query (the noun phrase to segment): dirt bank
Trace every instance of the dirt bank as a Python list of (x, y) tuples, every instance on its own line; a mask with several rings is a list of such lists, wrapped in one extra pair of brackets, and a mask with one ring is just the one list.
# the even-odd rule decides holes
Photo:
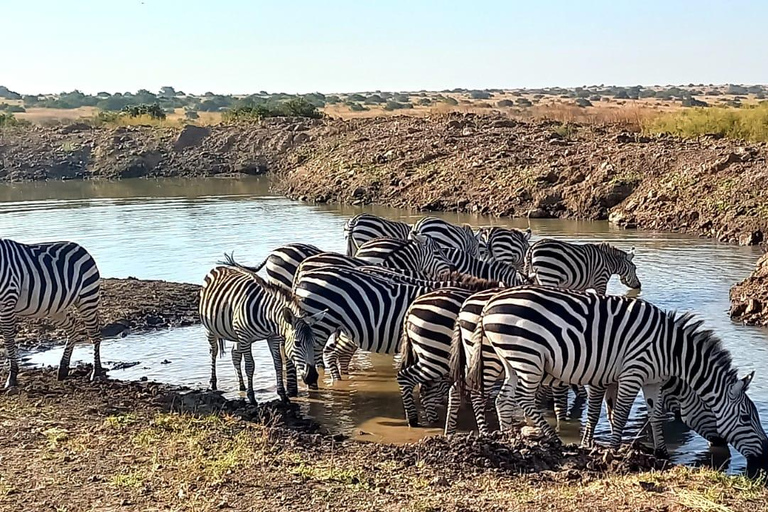
[[(102, 279), (101, 317), (103, 337), (111, 337), (166, 328), (191, 325), (199, 322), (197, 308), (200, 285), (129, 278), (127, 279)], [(45, 320), (27, 320), (21, 322), (17, 339), (20, 346), (29, 349), (43, 348), (58, 343), (63, 343), (65, 339), (65, 332), (53, 329)]]
[(65, 382), (57, 382), (52, 371), (26, 370), (20, 376), (20, 393), (0, 396), (2, 463), (0, 471), (0, 509), (9, 510), (171, 509), (176, 510), (322, 510), (331, 502), (345, 510), (532, 510), (676, 510), (704, 509), (760, 509), (768, 498), (765, 487), (705, 470), (675, 468), (665, 471), (647, 471), (659, 464), (653, 458), (625, 449), (612, 458), (600, 449), (589, 452), (571, 446), (557, 447), (512, 435), (481, 439), (465, 436), (429, 439), (402, 447), (349, 441), (319, 432), (306, 422), (296, 424), (297, 410), (272, 403), (253, 409), (239, 402), (229, 403), (214, 395), (146, 382), (88, 382), (86, 367), (80, 367)]
[(768, 326), (768, 253), (758, 261), (756, 270), (747, 279), (733, 286), (730, 292), (731, 305), (730, 314), (733, 319), (751, 325)]

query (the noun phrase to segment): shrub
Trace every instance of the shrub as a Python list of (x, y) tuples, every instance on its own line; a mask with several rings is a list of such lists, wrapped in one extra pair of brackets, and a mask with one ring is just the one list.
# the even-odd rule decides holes
[(0, 112), (0, 128), (14, 127), (21, 126), (28, 126), (31, 124), (29, 121), (17, 119), (12, 113), (6, 113)]
[(593, 95), (589, 97), (590, 102), (591, 101), (601, 101), (602, 99), (603, 98), (599, 95)]
[(4, 86), (0, 86), (0, 98), (12, 100), (17, 100), (22, 99), (22, 96), (18, 93), (10, 90)]
[(432, 104), (432, 100), (428, 99), (430, 98), (422, 97), (417, 101), (417, 104), (421, 106), (428, 106)]
[(184, 115), (186, 119), (191, 120), (195, 120), (199, 119), (199, 115), (197, 111), (193, 110), (185, 109)]
[(687, 107), (707, 107), (708, 105), (706, 102), (698, 100), (696, 98), (690, 97), (692, 98), (684, 98), (682, 101), (682, 106)]
[(347, 101), (352, 102), (361, 102), (365, 101), (365, 97), (363, 95), (359, 94), (355, 93), (357, 94), (352, 94), (347, 97)]
[(513, 101), (508, 99), (504, 99), (497, 102), (497, 107), (502, 108), (507, 108), (515, 106)]
[(348, 102), (347, 105), (350, 110), (354, 112), (366, 111), (370, 109), (358, 103), (352, 102)]
[(121, 110), (121, 114), (130, 117), (134, 118), (142, 116), (147, 116), (152, 119), (158, 120), (162, 120), (166, 119), (166, 113), (160, 105), (156, 103), (149, 105), (144, 104), (140, 105), (126, 107)]
[(748, 90), (744, 87), (739, 85), (729, 84), (726, 91), (726, 94), (735, 95), (737, 95), (748, 94)]
[(410, 100), (409, 96), (405, 94), (397, 93), (396, 93), (393, 98), (395, 102), (404, 103), (408, 103)]
[(326, 97), (326, 103), (332, 105), (337, 104), (341, 102), (340, 97), (335, 95), (331, 95)]
[(385, 101), (381, 96), (377, 94), (372, 94), (374, 95), (368, 96), (365, 100), (365, 104), (378, 104), (385, 103), (386, 99)]
[(721, 107), (699, 108), (688, 109), (661, 115), (651, 120), (644, 128), (648, 133), (668, 133), (687, 137), (708, 134), (717, 134), (732, 138), (756, 141), (768, 141), (768, 103), (749, 108), (736, 109)]
[(443, 102), (449, 105), (454, 106), (458, 105), (458, 101), (454, 98), (450, 97), (444, 97)]
[(414, 106), (410, 103), (402, 103), (392, 100), (388, 100), (384, 107), (384, 110), (390, 111), (404, 109), (410, 109)]
[(524, 107), (530, 107), (532, 106), (532, 102), (526, 98), (518, 98), (516, 101), (517, 106)]
[(593, 105), (588, 99), (584, 98), (578, 98), (574, 101), (577, 106), (582, 108), (589, 107), (593, 106)]
[(470, 91), (469, 95), (471, 99), (489, 99), (493, 96), (489, 92), (480, 90), (472, 90), (474, 91)]
[(475, 107), (480, 108), (492, 108), (492, 106), (490, 103), (486, 102), (479, 102), (475, 104)]

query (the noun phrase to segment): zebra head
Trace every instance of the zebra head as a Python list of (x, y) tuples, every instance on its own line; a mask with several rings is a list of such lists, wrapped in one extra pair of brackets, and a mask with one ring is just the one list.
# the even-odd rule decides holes
[(615, 273), (619, 274), (621, 283), (626, 286), (632, 289), (641, 289), (641, 283), (636, 273), (636, 267), (633, 261), (635, 251), (634, 247), (628, 252), (617, 250), (619, 260)]
[(478, 247), (478, 252), (477, 256), (481, 259), (485, 261), (489, 261), (493, 258), (489, 251), (489, 246), (488, 242), (489, 234), (491, 228), (485, 227), (480, 227), (475, 234), (475, 238), (477, 239)]
[(768, 438), (761, 424), (758, 412), (754, 404), (746, 393), (754, 375), (754, 371), (733, 383), (727, 391), (727, 401), (720, 415), (718, 428), (721, 435), (741, 453), (747, 459), (747, 472), (750, 476), (754, 475), (760, 470), (768, 472)]
[(321, 311), (308, 316), (295, 313), (290, 307), (284, 307), (283, 312), (283, 321), (287, 324), (285, 330), (285, 349), (286, 357), (292, 359), (297, 370), (301, 375), (305, 384), (312, 389), (316, 389), (319, 376), (316, 367), (315, 352), (314, 354), (315, 337), (311, 326), (322, 319), (327, 311)]
[(418, 244), (421, 252), (420, 257), (423, 272), (434, 279), (439, 279), (443, 276), (452, 272), (455, 270), (455, 265), (450, 261), (441, 247), (433, 238), (423, 234), (411, 232), (409, 237)]
[(446, 403), (450, 384), (445, 378), (440, 380), (422, 383), (420, 387), (420, 400), (425, 411), (428, 423), (435, 424), (440, 420), (436, 409)]
[(465, 249), (467, 253), (475, 257), (481, 257), (481, 243), (479, 237), (479, 233), (476, 233), (470, 225), (464, 224), (461, 228), (464, 235), (465, 241)]

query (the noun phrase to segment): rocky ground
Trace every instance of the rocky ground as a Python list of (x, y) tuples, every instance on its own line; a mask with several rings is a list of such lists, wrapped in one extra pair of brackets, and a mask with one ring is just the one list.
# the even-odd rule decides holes
[[(707, 136), (689, 140), (665, 136), (647, 136), (598, 125), (565, 125), (555, 122), (522, 122), (498, 115), (447, 114), (421, 118), (404, 116), (371, 119), (337, 120), (275, 119), (253, 124), (174, 128), (127, 127), (93, 129), (85, 125), (0, 131), (0, 181), (215, 175), (272, 173), (278, 190), (291, 197), (318, 202), (372, 203), (420, 209), (477, 212), (493, 215), (609, 219), (620, 226), (686, 232), (746, 245), (763, 244), (768, 223), (768, 145)], [(756, 277), (752, 288), (768, 293), (768, 279)], [(763, 317), (746, 315), (745, 322), (758, 321)]]
[(768, 326), (768, 253), (758, 261), (756, 270), (745, 280), (733, 286), (730, 292), (731, 305), (730, 314), (733, 319), (751, 325), (757, 325)]
[(626, 448), (617, 453), (557, 445), (517, 434), (481, 438), (464, 435), (447, 438), (429, 438), (414, 444), (396, 446), (357, 442), (324, 433), (316, 424), (302, 418), (294, 407), (269, 402), (257, 408), (224, 400), (218, 395), (148, 382), (88, 381), (88, 367), (79, 367), (63, 382), (56, 381), (54, 370), (24, 369), (17, 394), (0, 394), (0, 508), (4, 510), (324, 510), (329, 502), (346, 510), (481, 511), (510, 510), (678, 511), (687, 510), (765, 510), (768, 496), (764, 484), (707, 470), (670, 467), (651, 457)]
[[(127, 279), (102, 279), (100, 312), (102, 324), (102, 336), (109, 337), (125, 335), (129, 333), (144, 332), (164, 328), (185, 326), (199, 323), (198, 304), (199, 285), (129, 278)], [(48, 321), (26, 320), (21, 322), (17, 340), (20, 346), (27, 349), (39, 349), (65, 341), (65, 332), (55, 329)]]

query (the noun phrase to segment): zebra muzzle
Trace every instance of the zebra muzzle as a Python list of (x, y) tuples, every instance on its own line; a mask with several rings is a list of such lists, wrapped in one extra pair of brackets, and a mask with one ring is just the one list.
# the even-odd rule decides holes
[(305, 371), (302, 376), (303, 382), (311, 389), (318, 389), (318, 385), (319, 375), (315, 367), (311, 365), (307, 365)]

